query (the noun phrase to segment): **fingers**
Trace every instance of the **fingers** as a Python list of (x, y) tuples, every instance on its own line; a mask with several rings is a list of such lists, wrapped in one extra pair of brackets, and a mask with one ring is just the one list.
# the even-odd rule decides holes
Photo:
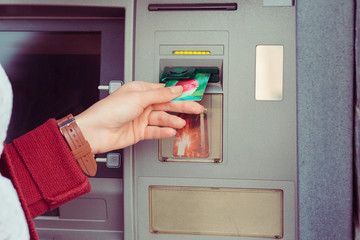
[(176, 130), (172, 128), (165, 127), (147, 126), (145, 130), (144, 137), (144, 139), (159, 139), (168, 138), (173, 136), (176, 134)]
[(120, 88), (117, 90), (121, 89), (122, 92), (140, 91), (144, 91), (161, 88), (164, 88), (164, 84), (157, 83), (153, 83), (138, 81), (134, 81), (125, 84)]
[(149, 116), (149, 125), (155, 126), (159, 126), (175, 128), (180, 129), (184, 127), (186, 123), (186, 121), (179, 117), (162, 111), (152, 111), (150, 115)]
[(204, 111), (204, 107), (198, 103), (197, 102), (189, 101), (171, 101), (173, 102), (163, 103), (157, 104), (153, 106), (154, 111), (155, 110), (162, 111), (175, 112), (193, 114), (199, 114)]
[(132, 94), (133, 102), (145, 108), (150, 105), (156, 105), (155, 110), (167, 111), (188, 113), (191, 114), (198, 114), (204, 111), (204, 108), (199, 104), (192, 101), (175, 101), (169, 102), (173, 99), (181, 95), (183, 90), (181, 86), (166, 87), (162, 84), (137, 81), (135, 81), (126, 84), (119, 89), (122, 93), (127, 92), (135, 92)]
[(146, 91), (140, 92), (142, 93), (138, 95), (139, 97), (139, 102), (138, 103), (143, 105), (144, 108), (150, 105), (155, 104), (164, 103), (168, 102), (177, 97), (181, 95), (183, 88), (180, 86), (173, 86), (171, 87), (167, 87), (157, 88)]

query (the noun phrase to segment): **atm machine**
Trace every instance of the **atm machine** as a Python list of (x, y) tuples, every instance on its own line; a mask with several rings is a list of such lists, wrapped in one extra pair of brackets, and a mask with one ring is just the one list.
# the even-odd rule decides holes
[[(143, 141), (134, 146), (132, 165), (125, 165), (124, 174), (128, 174), (130, 181), (124, 179), (125, 189), (131, 189), (132, 216), (134, 227), (132, 239), (149, 240), (251, 239), (297, 239), (297, 154), (296, 131), (296, 84), (295, 7), (292, 1), (262, 1), (235, 1), (226, 3), (217, 1), (198, 1), (197, 5), (189, 1), (168, 1), (164, 4), (157, 1), (138, 1), (136, 7), (135, 60), (134, 79), (153, 82), (166, 81), (168, 77), (180, 78), (195, 69), (196, 73), (211, 72), (204, 96), (200, 102), (207, 110), (204, 117), (198, 116), (198, 128), (191, 116), (191, 125), (185, 134), (161, 141)], [(205, 150), (197, 145), (196, 134), (205, 139)]]
[[(275, 239), (298, 240), (297, 114), (296, 49), (296, 11), (294, 0), (242, 0), (226, 1), (204, 0), (164, 1), (88, 0), (58, 1), (54, 0), (14, 1), (0, 0), (0, 41), (3, 48), (0, 55), (3, 60), (15, 55), (9, 63), (3, 63), (8, 70), (10, 79), (14, 79), (15, 113), (11, 126), (13, 138), (49, 117), (62, 117), (49, 115), (54, 109), (60, 113), (81, 111), (97, 100), (105, 97), (124, 83), (132, 81), (162, 82), (166, 84), (172, 80), (183, 82), (205, 75), (208, 81), (201, 102), (207, 110), (199, 115), (182, 115), (188, 122), (189, 127), (171, 139), (143, 141), (132, 147), (97, 156), (99, 175), (89, 179), (94, 191), (37, 218), (35, 224), (42, 240), (60, 239), (187, 240)], [(21, 104), (30, 96), (23, 88), (39, 93), (38, 88), (56, 89), (56, 85), (70, 78), (80, 86), (86, 86), (81, 94), (74, 89), (68, 92), (72, 104), (70, 109), (63, 109), (55, 103), (50, 104), (48, 114), (38, 113), (37, 119), (29, 119), (30, 125), (20, 130), (19, 120), (29, 115)], [(22, 72), (14, 71), (27, 65), (28, 61), (33, 65)], [(35, 81), (30, 83), (24, 78), (30, 74)], [(42, 68), (41, 77), (32, 71)]]

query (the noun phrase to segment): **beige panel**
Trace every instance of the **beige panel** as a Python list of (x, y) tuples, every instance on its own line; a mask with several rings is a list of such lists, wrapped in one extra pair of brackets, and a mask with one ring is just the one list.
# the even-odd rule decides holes
[(150, 233), (209, 235), (261, 237), (279, 239), (283, 237), (283, 190), (261, 189), (214, 188), (200, 187), (182, 187), (160, 186), (149, 186), (150, 208)]

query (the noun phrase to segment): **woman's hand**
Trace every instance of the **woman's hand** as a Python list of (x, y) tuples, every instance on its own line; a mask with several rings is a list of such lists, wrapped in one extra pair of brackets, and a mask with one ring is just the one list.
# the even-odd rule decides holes
[(177, 112), (195, 114), (201, 113), (205, 109), (200, 104), (190, 101), (171, 101), (182, 93), (182, 86), (166, 87), (162, 84), (149, 83), (136, 81), (124, 85), (107, 97), (96, 103), (82, 113), (75, 117), (78, 124), (85, 138), (89, 143), (94, 154), (106, 152), (116, 149), (124, 148), (144, 139), (154, 139), (167, 138), (176, 134), (176, 130), (185, 126), (185, 120), (166, 112)]

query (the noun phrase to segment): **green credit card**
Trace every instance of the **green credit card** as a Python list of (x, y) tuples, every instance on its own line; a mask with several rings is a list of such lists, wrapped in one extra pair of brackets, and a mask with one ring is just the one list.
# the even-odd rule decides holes
[(205, 89), (209, 80), (211, 74), (209, 73), (197, 73), (194, 79), (188, 80), (183, 80), (171, 79), (166, 81), (165, 87), (175, 86), (179, 86), (179, 85), (183, 87), (183, 91), (181, 95), (178, 97), (172, 100), (173, 101), (181, 101), (185, 100), (200, 101), (204, 95)]

